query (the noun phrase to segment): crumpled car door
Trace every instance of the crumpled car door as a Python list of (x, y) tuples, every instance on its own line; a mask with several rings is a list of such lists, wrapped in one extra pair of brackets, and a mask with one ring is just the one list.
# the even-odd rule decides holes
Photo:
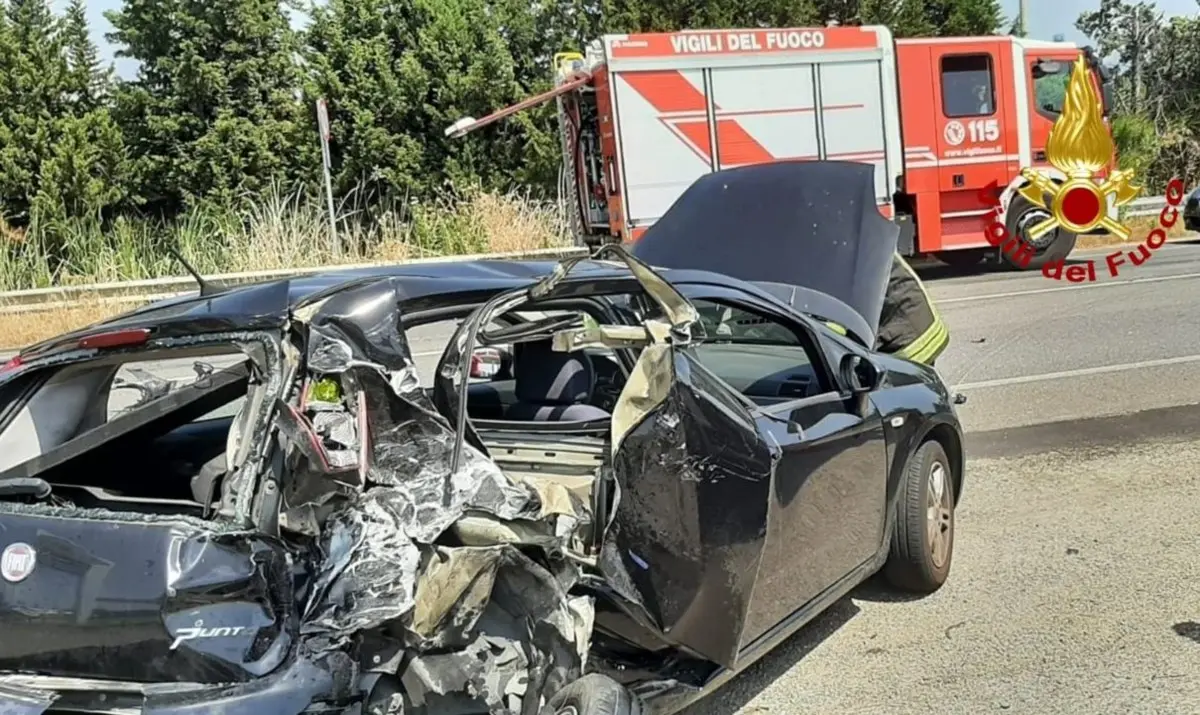
[[(616, 250), (663, 313), (662, 319), (644, 321), (644, 346), (614, 409), (612, 420), (612, 465), (620, 492), (606, 533), (600, 566), (611, 588), (638, 605), (659, 625), (667, 640), (708, 660), (730, 667), (736, 662), (765, 539), (772, 476), (779, 449), (763, 440), (746, 405), (691, 355), (692, 330), (701, 330), (696, 309), (669, 283), (638, 259)], [(621, 331), (613, 330), (608, 340), (585, 328), (556, 335), (562, 350), (588, 342), (620, 343)]]

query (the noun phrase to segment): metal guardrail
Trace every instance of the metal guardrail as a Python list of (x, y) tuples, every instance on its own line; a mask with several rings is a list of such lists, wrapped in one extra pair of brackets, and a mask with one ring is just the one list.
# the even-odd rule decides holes
[[(193, 278), (186, 275), (168, 278), (0, 292), (0, 314), (19, 314), (93, 305), (141, 303), (196, 293), (198, 289)], [(281, 270), (271, 270), (204, 276), (211, 282), (227, 286), (265, 282), (321, 273), (336, 274), (391, 265), (411, 265), (488, 260), (555, 260), (584, 255), (588, 252), (582, 247), (556, 248), (504, 253), (430, 257), (405, 261), (326, 266)]]
[(1122, 215), (1126, 217), (1134, 217), (1156, 215), (1160, 213), (1167, 203), (1166, 198), (1162, 196), (1152, 196), (1134, 200), (1123, 207)]

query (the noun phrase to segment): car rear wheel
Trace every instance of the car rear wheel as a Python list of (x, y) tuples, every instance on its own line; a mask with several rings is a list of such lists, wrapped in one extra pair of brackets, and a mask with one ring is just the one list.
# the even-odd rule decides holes
[(905, 468), (897, 504), (889, 558), (884, 570), (884, 576), (891, 585), (899, 589), (920, 593), (932, 593), (941, 587), (949, 575), (953, 553), (955, 497), (953, 476), (950, 463), (942, 446), (937, 441), (927, 441), (918, 448)]
[(1036, 239), (1029, 238), (1028, 233), (1034, 226), (1051, 217), (1050, 211), (1034, 205), (1018, 194), (1014, 196), (1007, 209), (1006, 229), (1009, 236), (1020, 239), (1030, 245), (1034, 251), (1033, 258), (1027, 266), (1020, 266), (1007, 252), (1001, 251), (1000, 256), (1013, 267), (1039, 271), (1044, 265), (1067, 258), (1074, 248), (1077, 240), (1077, 235), (1060, 227)]
[(599, 674), (588, 674), (562, 688), (552, 697), (543, 711), (543, 715), (637, 715), (640, 711), (627, 689), (609, 677)]

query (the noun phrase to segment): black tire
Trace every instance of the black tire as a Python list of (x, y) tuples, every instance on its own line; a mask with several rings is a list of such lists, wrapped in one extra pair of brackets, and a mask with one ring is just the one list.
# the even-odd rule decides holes
[[(952, 564), (954, 533), (955, 480), (951, 465), (941, 444), (931, 440), (922, 444), (905, 466), (896, 507), (889, 558), (884, 568), (884, 576), (891, 585), (899, 589), (919, 593), (931, 593), (939, 589), (947, 579)], [(941, 469), (944, 499), (941, 504), (946, 507), (949, 514), (939, 514), (939, 530), (947, 535), (941, 555), (935, 554), (928, 527), (932, 474), (936, 466)]]
[(995, 249), (967, 249), (965, 250), (946, 251), (934, 253), (934, 256), (940, 261), (950, 267), (961, 270), (973, 268), (982, 263), (990, 251)]
[(542, 715), (636, 715), (635, 703), (627, 689), (609, 677), (594, 673), (584, 676), (564, 687), (551, 697)]
[(1022, 221), (1026, 215), (1035, 212), (1040, 215), (1050, 216), (1046, 210), (1036, 206), (1017, 193), (1009, 204), (1006, 216), (1006, 229), (1009, 237), (1025, 241), (1035, 247), (1035, 254), (1027, 266), (1017, 264), (1008, 253), (1001, 251), (1000, 255), (1008, 264), (1020, 269), (1039, 270), (1046, 264), (1066, 259), (1074, 249), (1078, 236), (1060, 227), (1037, 241), (1030, 241), (1022, 231)]

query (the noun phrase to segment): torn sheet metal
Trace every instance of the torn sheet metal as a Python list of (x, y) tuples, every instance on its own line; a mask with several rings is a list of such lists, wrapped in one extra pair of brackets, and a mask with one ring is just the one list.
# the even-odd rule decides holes
[(662, 343), (656, 343), (645, 347), (640, 354), (613, 409), (612, 424), (611, 453), (617, 454), (626, 435), (666, 400), (674, 381), (673, 352), (670, 346)]
[(326, 374), (339, 374), (356, 367), (375, 369), (387, 376), (394, 392), (421, 403), (423, 407), (432, 407), (421, 389), (417, 373), (397, 309), (403, 296), (398, 281), (384, 278), (341, 290), (297, 311), (297, 319), (309, 325), (307, 365), (311, 372)]
[[(309, 401), (307, 411), (281, 401), (277, 410), (277, 425), (289, 475), (283, 486), (280, 521), (282, 528), (315, 537), (320, 533), (320, 526), (329, 512), (341, 506), (341, 500), (357, 498), (365, 483), (359, 446), (366, 406), (359, 400), (353, 409), (339, 402)], [(356, 417), (349, 409), (361, 413)]]
[(354, 366), (345, 377), (346, 393), (363, 406), (365, 425), (369, 424), (366, 493), (350, 498), (324, 521), (321, 537), (322, 564), (305, 617), (304, 633), (322, 639), (321, 648), (336, 647), (355, 633), (385, 625), (408, 615), (417, 601), (418, 569), (422, 552), (466, 513), (487, 515), (517, 523), (543, 523), (546, 535), (568, 534), (587, 513), (568, 493), (546, 488), (547, 500), (531, 485), (513, 482), (492, 462), (468, 445), (459, 471), (450, 471), (455, 437), (443, 417), (395, 392), (387, 375), (376, 367)]
[[(514, 482), (473, 445), (463, 445), (458, 468), (454, 470), (456, 434), (419, 388), (401, 332), (382, 340), (387, 330), (380, 324), (371, 352), (352, 347), (344, 330), (320, 319), (330, 306), (325, 304), (310, 325), (310, 372), (340, 375), (344, 401), (360, 409), (362, 430), (355, 436), (336, 408), (317, 411), (311, 429), (322, 440), (360, 449), (366, 491), (328, 516), (321, 527), (321, 565), (303, 621), (302, 633), (318, 652), (336, 649), (360, 633), (398, 629), (413, 652), (399, 673), (411, 704), (447, 713), (477, 711), (481, 704), (493, 712), (536, 712), (542, 691), (552, 692), (582, 672), (594, 616), (590, 598), (570, 599), (566, 592), (578, 576), (577, 568), (563, 559), (553, 573), (511, 545), (538, 546), (550, 561), (559, 558), (578, 524), (591, 518), (582, 502), (562, 486)], [(502, 544), (450, 547), (433, 544), (449, 529), (461, 526), (454, 534), (465, 542), (499, 536)], [(403, 356), (381, 354), (383, 345), (403, 352)], [(540, 695), (535, 703), (524, 702), (531, 688)], [(342, 439), (323, 427), (341, 428)]]
[(454, 712), (456, 707), (486, 708), (489, 712), (540, 713), (542, 693), (553, 693), (583, 673), (594, 617), (591, 598), (567, 596), (569, 585), (510, 545), (486, 548), (440, 548), (433, 554), (423, 573), (412, 627), (425, 637), (420, 650), (436, 649), (434, 653), (422, 653), (413, 657), (400, 675), (414, 707), (428, 706), (431, 712)]
[(328, 519), (323, 527), (320, 564), (310, 598), (305, 610), (300, 634), (314, 638), (311, 645), (319, 651), (340, 647), (356, 632), (379, 627), (408, 613), (413, 607), (416, 575), (421, 553), (407, 532), (406, 526), (410, 519), (409, 505), (401, 494), (392, 489), (380, 488), (370, 490)]
[(16, 688), (0, 685), (0, 715), (39, 715), (49, 709), (57, 699), (57, 694), (33, 689)]
[(364, 370), (358, 373), (370, 427), (371, 452), (367, 477), (368, 482), (393, 487), (408, 505), (408, 534), (418, 542), (430, 543), (468, 510), (486, 512), (507, 520), (540, 518), (544, 511), (536, 491), (527, 485), (513, 483), (496, 464), (470, 445), (464, 445), (462, 463), (457, 471), (451, 471), (456, 436), (440, 415), (392, 392), (379, 375)]

